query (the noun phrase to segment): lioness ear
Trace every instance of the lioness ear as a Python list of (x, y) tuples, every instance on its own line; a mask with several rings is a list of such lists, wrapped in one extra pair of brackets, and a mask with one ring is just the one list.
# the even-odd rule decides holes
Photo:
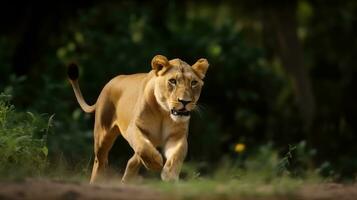
[(152, 59), (151, 66), (152, 64), (152, 69), (154, 70), (156, 75), (158, 76), (164, 74), (170, 67), (169, 61), (168, 60), (165, 56), (161, 55), (157, 55)]
[(193, 69), (198, 76), (202, 79), (204, 79), (206, 73), (209, 66), (209, 64), (207, 60), (203, 58), (200, 59), (193, 65), (192, 66)]

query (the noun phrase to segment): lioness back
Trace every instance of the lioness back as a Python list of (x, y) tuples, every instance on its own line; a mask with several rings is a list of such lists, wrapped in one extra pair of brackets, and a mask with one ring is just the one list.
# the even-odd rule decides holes
[[(120, 119), (118, 125), (121, 133), (125, 133), (126, 130), (131, 119), (133, 119), (134, 112), (136, 108), (137, 103), (143, 94), (145, 87), (146, 83), (150, 80), (150, 73), (137, 73), (139, 74), (125, 75), (120, 75), (115, 77), (110, 81), (106, 84), (98, 98), (98, 103), (97, 107), (99, 111), (106, 112), (105, 114), (107, 117), (108, 112), (113, 116), (111, 121), (117, 121), (114, 119)], [(104, 113), (98, 113), (98, 115), (104, 115)], [(111, 124), (112, 127), (115, 124)]]

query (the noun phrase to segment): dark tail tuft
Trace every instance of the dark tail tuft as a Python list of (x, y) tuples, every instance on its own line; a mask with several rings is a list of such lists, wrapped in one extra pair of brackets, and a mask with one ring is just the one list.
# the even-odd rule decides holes
[(77, 80), (79, 76), (79, 72), (77, 64), (76, 64), (73, 62), (69, 64), (67, 70), (67, 74), (69, 78), (73, 81)]

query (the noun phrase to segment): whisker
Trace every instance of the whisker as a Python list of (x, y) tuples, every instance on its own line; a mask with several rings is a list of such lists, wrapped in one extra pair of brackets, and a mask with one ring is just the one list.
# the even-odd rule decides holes
[(199, 104), (195, 104), (196, 107), (195, 108), (193, 111), (196, 111), (194, 112), (198, 113), (199, 116), (202, 120), (202, 113), (205, 109), (204, 106), (203, 106)]
[(198, 107), (203, 111), (207, 111), (206, 105), (201, 104), (197, 104)]

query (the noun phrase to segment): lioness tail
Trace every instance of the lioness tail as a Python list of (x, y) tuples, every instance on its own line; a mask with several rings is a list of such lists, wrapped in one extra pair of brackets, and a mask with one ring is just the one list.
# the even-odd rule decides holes
[(73, 89), (77, 100), (79, 104), (83, 111), (84, 111), (87, 113), (91, 113), (95, 111), (95, 104), (91, 106), (86, 103), (83, 97), (78, 83), (79, 71), (78, 66), (74, 63), (70, 63), (68, 66), (67, 73), (68, 77)]

